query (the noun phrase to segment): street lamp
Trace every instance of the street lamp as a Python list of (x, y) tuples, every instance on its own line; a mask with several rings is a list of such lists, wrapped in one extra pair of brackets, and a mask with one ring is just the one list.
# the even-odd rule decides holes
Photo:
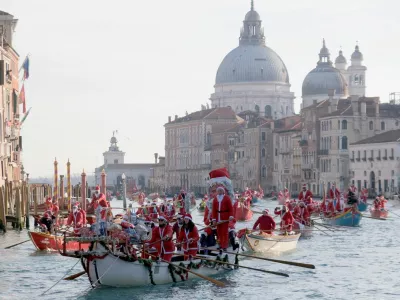
[(123, 173), (121, 176), (122, 180), (123, 192), (123, 209), (125, 209), (125, 211), (127, 207), (126, 198), (126, 175)]

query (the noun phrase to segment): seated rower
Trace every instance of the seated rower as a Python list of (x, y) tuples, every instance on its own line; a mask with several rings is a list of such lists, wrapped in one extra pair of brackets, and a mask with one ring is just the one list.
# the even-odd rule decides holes
[(288, 209), (286, 206), (283, 206), (281, 213), (281, 217), (280, 230), (285, 232), (286, 234), (291, 232), (292, 231), (294, 219), (292, 214)]
[(379, 198), (380, 202), (380, 208), (381, 210), (385, 210), (386, 208), (386, 203), (388, 202), (384, 197), (382, 194)]
[[(172, 258), (175, 248), (175, 246), (172, 240), (173, 231), (171, 225), (169, 225), (167, 219), (163, 216), (158, 217), (159, 225), (154, 227), (152, 231), (152, 237), (150, 241), (145, 244), (145, 253), (149, 252), (149, 246), (154, 247), (157, 251), (157, 256), (166, 261), (170, 262)], [(154, 254), (152, 259), (155, 259)], [(146, 254), (151, 254), (150, 252)]]
[(229, 230), (229, 239), (230, 245), (235, 251), (238, 247), (239, 249), (239, 244), (237, 243), (235, 238), (236, 238), (237, 235), (235, 230), (236, 220), (237, 219), (231, 219), (228, 224)]
[(42, 217), (40, 220), (40, 223), (46, 228), (48, 233), (51, 233), (52, 226), (53, 224), (53, 220), (50, 215), (50, 214), (46, 212)]
[(77, 206), (73, 206), (72, 212), (70, 214), (67, 221), (67, 225), (70, 226), (73, 222), (74, 228), (74, 232), (75, 234), (79, 234), (80, 232), (80, 230), (83, 226), (83, 217), (82, 213), (78, 208)]
[(264, 208), (262, 216), (260, 216), (254, 224), (253, 226), (253, 230), (257, 230), (257, 227), (259, 227), (260, 231), (270, 234), (275, 230), (276, 226), (276, 224), (273, 218), (268, 214), (269, 212), (269, 210)]
[(194, 224), (192, 220), (192, 216), (190, 214), (186, 214), (184, 218), (184, 224), (179, 236), (177, 240), (178, 244), (180, 244), (183, 246), (184, 254), (184, 259), (186, 260), (191, 259), (192, 256), (196, 255), (199, 249), (198, 247), (199, 235), (198, 230), (195, 224)]
[[(200, 245), (202, 248), (206, 248), (215, 246), (217, 242), (216, 237), (216, 226), (212, 227), (211, 226), (207, 227), (202, 231), (200, 241)], [(208, 254), (208, 250), (206, 250), (205, 249), (204, 254)]]
[(327, 217), (331, 217), (335, 215), (335, 209), (333, 199), (328, 199), (328, 204), (325, 212), (325, 216)]
[(294, 213), (293, 215), (296, 221), (300, 222), (301, 224), (306, 225), (310, 224), (310, 215), (308, 210), (304, 202), (300, 202), (298, 206), (294, 209)]

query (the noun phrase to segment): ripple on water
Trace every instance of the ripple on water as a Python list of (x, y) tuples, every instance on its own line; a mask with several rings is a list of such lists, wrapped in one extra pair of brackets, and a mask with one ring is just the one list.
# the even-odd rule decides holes
[[(70, 268), (74, 266), (68, 275), (82, 271), (80, 264), (74, 265), (77, 260), (63, 257), (57, 254), (37, 252), (30, 243), (25, 243), (10, 249), (0, 249), (0, 299), (11, 300), (15, 299), (22, 300), (36, 298), (43, 300), (52, 299), (71, 299), (94, 300), (117, 299), (121, 300), (130, 299), (150, 300), (159, 299), (189, 299), (193, 300), (224, 299), (294, 299), (298, 300), (309, 299), (337, 300), (344, 299), (355, 299), (360, 300), (369, 299), (400, 300), (400, 284), (398, 280), (400, 241), (394, 231), (400, 224), (400, 218), (390, 221), (380, 221), (364, 218), (359, 228), (339, 228), (344, 231), (329, 232), (330, 237), (321, 232), (315, 232), (312, 238), (299, 241), (297, 250), (280, 256), (279, 259), (315, 264), (316, 269), (312, 270), (253, 259), (244, 259), (239, 262), (243, 265), (273, 271), (277, 271), (289, 274), (289, 278), (281, 277), (245, 269), (241, 269), (216, 278), (227, 284), (226, 288), (219, 288), (206, 281), (200, 280), (178, 284), (137, 288), (105, 288), (91, 289), (87, 277), (83, 276), (73, 281), (62, 281), (43, 296), (40, 295), (56, 283)], [(27, 239), (26, 231), (18, 232), (9, 231), (5, 236), (0, 236), (0, 245), (10, 245)], [(276, 201), (262, 201), (259, 205), (271, 208), (276, 207)], [(252, 222), (238, 223), (238, 229), (252, 226)], [(202, 219), (201, 214), (193, 214), (197, 223)], [(400, 204), (396, 211), (399, 215)]]

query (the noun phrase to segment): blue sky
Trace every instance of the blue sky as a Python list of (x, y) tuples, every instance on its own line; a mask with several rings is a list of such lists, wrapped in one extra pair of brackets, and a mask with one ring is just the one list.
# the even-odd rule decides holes
[[(31, 53), (31, 77), (26, 84), (27, 107), (33, 107), (22, 131), (24, 142), (24, 163), (26, 171), (34, 177), (52, 175), (53, 158), (58, 157), (61, 174), (69, 157), (74, 173), (80, 173), (84, 167), (89, 173), (102, 163), (102, 153), (107, 149), (113, 130), (117, 130), (121, 149), (126, 152), (126, 162), (153, 162), (153, 152), (164, 153), (164, 125), (169, 116), (199, 110), (201, 104), (206, 104), (212, 92), (217, 68), (226, 54), (238, 45), (238, 38), (243, 19), (250, 6), (250, 1), (238, 0), (167, 1), (157, 0), (140, 1), (116, 0), (112, 1), (90, 0), (1, 0), (0, 8), (19, 19), (14, 41), (14, 46), (23, 59), (27, 53)], [(334, 60), (341, 46), (348, 61), (357, 41), (364, 56), (364, 63), (368, 69), (366, 78), (367, 96), (380, 96), (382, 102), (386, 102), (390, 92), (400, 91), (398, 84), (400, 20), (398, 14), (400, 3), (394, 0), (366, 1), (359, 0), (322, 2), (317, 0), (301, 0), (263, 1), (255, 0), (255, 8), (261, 16), (268, 46), (279, 54), (287, 66), (298, 112), (300, 106), (302, 81), (309, 71), (315, 67), (324, 37)]]

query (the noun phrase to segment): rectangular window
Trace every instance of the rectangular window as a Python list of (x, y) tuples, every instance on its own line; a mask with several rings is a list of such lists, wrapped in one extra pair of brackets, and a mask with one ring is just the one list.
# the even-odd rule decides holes
[(262, 132), (262, 141), (265, 141), (266, 139), (266, 133), (264, 132)]
[(389, 191), (388, 181), (386, 178), (384, 181), (384, 191), (387, 192)]
[(361, 189), (361, 180), (357, 180), (357, 188), (359, 192)]
[(354, 160), (355, 156), (355, 151), (352, 151), (352, 160)]

